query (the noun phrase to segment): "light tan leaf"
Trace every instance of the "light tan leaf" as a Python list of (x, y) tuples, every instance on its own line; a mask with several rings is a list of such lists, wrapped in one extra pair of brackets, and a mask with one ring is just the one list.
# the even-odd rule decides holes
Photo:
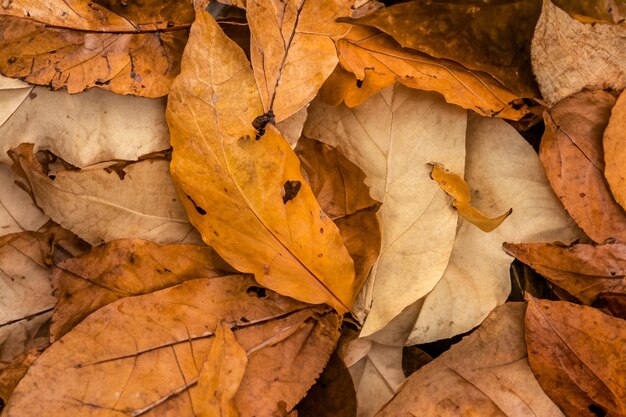
[(523, 303), (509, 303), (495, 309), (478, 330), (455, 345), (449, 350), (411, 375), (402, 386), (399, 393), (375, 416), (384, 417), (417, 415), (424, 417), (479, 416), (516, 417), (536, 416), (547, 417), (565, 417), (558, 407), (547, 397), (535, 379), (527, 362), (526, 344), (524, 338), (524, 315), (525, 307)]
[(199, 12), (191, 31), (190, 39), (183, 58), (183, 71), (175, 82), (168, 99), (167, 118), (174, 150), (171, 166), (172, 177), (182, 202), (192, 222), (202, 234), (203, 239), (234, 267), (243, 272), (253, 273), (260, 284), (283, 294), (311, 303), (328, 303), (340, 311), (349, 310), (353, 297), (354, 265), (335, 225), (323, 212), (301, 174), (298, 159), (286, 141), (271, 124), (267, 126), (267, 132), (257, 140), (253, 120), (263, 112), (252, 70), (244, 53), (234, 42), (227, 38), (214, 20), (206, 12)]
[(4, 75), (22, 78), (31, 83), (47, 85), (55, 89), (66, 87), (71, 94), (93, 87), (106, 89), (122, 94), (132, 94), (158, 98), (167, 94), (172, 81), (179, 71), (180, 57), (187, 38), (189, 25), (193, 19), (193, 10), (189, 2), (180, 0), (163, 3), (153, 0), (138, 2), (105, 2), (107, 7), (85, 0), (55, 0), (44, 2), (25, 0), (12, 0), (0, 9), (0, 70)]
[[(216, 328), (222, 323), (228, 325), (248, 357), (248, 365), (233, 402), (241, 417), (284, 415), (301, 399), (323, 369), (338, 339), (339, 317), (329, 307), (307, 305), (255, 286), (252, 278), (241, 276), (193, 279), (177, 286), (145, 295), (121, 299), (96, 311), (49, 348), (35, 363), (13, 393), (4, 412), (5, 416), (75, 415), (90, 416), (130, 415), (169, 417), (190, 417), (195, 414), (191, 399), (197, 395), (200, 370), (212, 347)], [(44, 383), (47, 389), (34, 389)]]
[(18, 185), (20, 178), (6, 165), (0, 163), (0, 236), (21, 231), (36, 231), (50, 219), (34, 204), (33, 200), (27, 192)]
[(300, 108), (300, 110), (281, 122), (275, 124), (277, 128), (293, 148), (296, 146), (301, 136), (304, 124), (306, 120), (308, 114), (307, 107)]
[(626, 212), (615, 200), (603, 175), (604, 167), (602, 136), (608, 123), (611, 110), (615, 103), (615, 98), (612, 94), (602, 91), (584, 91), (565, 99), (543, 115), (546, 128), (541, 142), (540, 157), (551, 185), (572, 217), (590, 238), (597, 243), (604, 243), (608, 239), (626, 242)]
[(380, 259), (372, 271), (359, 300), (360, 314), (370, 312), (362, 331), (363, 336), (373, 333), (383, 327), (406, 307), (430, 291), (441, 277), (448, 263), (456, 231), (456, 211), (451, 207), (447, 196), (429, 177), (430, 168), (429, 163), (436, 159), (457, 172), (464, 172), (466, 113), (458, 107), (449, 105), (437, 94), (407, 89), (402, 86), (395, 86), (382, 91), (357, 108), (350, 109), (343, 105), (332, 107), (315, 101), (309, 108), (309, 116), (303, 134), (337, 147), (350, 160), (365, 172), (372, 198), (383, 203), (378, 214), (382, 229), (382, 243)]
[(607, 315), (593, 308), (566, 302), (553, 302), (545, 300), (537, 300), (530, 298), (525, 320), (529, 356), (528, 361), (539, 383), (548, 396), (569, 416), (593, 417), (598, 415), (619, 416), (626, 415), (626, 334), (624, 320)]
[(214, 341), (198, 376), (197, 389), (193, 391), (195, 395), (192, 399), (194, 414), (200, 417), (240, 417), (234, 403), (234, 398), (238, 390), (244, 375), (248, 361), (247, 353), (239, 344), (232, 331), (226, 324), (222, 323), (216, 328)]
[(612, 109), (611, 116), (603, 136), (603, 146), (605, 167), (604, 174), (616, 201), (626, 210), (626, 148), (624, 145), (626, 142), (626, 137), (624, 131), (626, 127), (626, 94), (622, 93)]
[(325, 79), (330, 75), (337, 63), (337, 55), (332, 38), (344, 34), (348, 29), (348, 25), (336, 23), (336, 18), (350, 15), (350, 0), (319, 0), (315, 1), (289, 0), (254, 0), (247, 3), (247, 18), (251, 33), (251, 61), (263, 105), (263, 113), (273, 109), (276, 121), (280, 122), (298, 111), (312, 100)]
[(8, 162), (7, 150), (23, 143), (35, 143), (35, 151), (46, 148), (74, 166), (83, 167), (104, 161), (115, 160), (136, 160), (141, 156), (169, 148), (167, 128), (164, 115), (165, 99), (150, 99), (139, 97), (123, 96), (100, 90), (94, 90), (74, 95), (53, 92), (46, 88), (36, 87), (30, 92), (22, 103), (0, 127), (0, 134), (3, 138), (0, 148), (0, 161)]
[(544, 99), (551, 106), (565, 98), (584, 89), (599, 90), (609, 88), (622, 91), (626, 85), (626, 50), (622, 41), (626, 35), (626, 27), (602, 23), (592, 25), (579, 22), (557, 7), (549, 0), (544, 0), (543, 9), (536, 28), (532, 43), (531, 54), (533, 70)]
[(149, 159), (127, 165), (116, 171), (99, 168), (81, 171), (61, 169), (57, 171), (47, 171), (48, 167), (37, 160), (32, 151), (34, 145), (21, 145), (12, 151), (14, 159), (24, 172), (35, 198), (35, 202), (52, 219), (88, 242), (94, 245), (120, 238), (133, 237), (148, 239), (160, 243), (193, 243), (198, 241), (177, 196), (168, 173), (168, 161), (164, 159)]
[(472, 187), (472, 202), (480, 210), (491, 212), (502, 212), (512, 207), (513, 211), (506, 221), (492, 232), (487, 234), (465, 221), (461, 221), (447, 269), (434, 289), (420, 301), (422, 305), (412, 333), (406, 344), (418, 344), (451, 337), (467, 331), (480, 324), (493, 308), (505, 301), (510, 291), (509, 267), (513, 259), (502, 250), (502, 244), (506, 241), (538, 242), (559, 240), (569, 242), (580, 236), (580, 232), (569, 217), (549, 186), (537, 154), (518, 132), (504, 121), (473, 116), (468, 118), (466, 167), (465, 178)]
[(533, 110), (522, 100), (523, 96), (512, 92), (488, 74), (478, 71), (473, 71), (453, 61), (433, 57), (419, 51), (403, 48), (390, 37), (371, 27), (353, 27), (349, 34), (336, 42), (341, 65), (355, 75), (351, 77), (341, 73), (341, 69), (335, 72), (322, 89), (323, 94), (336, 96), (335, 100), (344, 101), (347, 106), (354, 107), (360, 104), (377, 91), (390, 85), (397, 81), (411, 88), (440, 92), (449, 103), (456, 104), (486, 116), (497, 116), (510, 119), (520, 119)]
[(58, 300), (54, 312), (50, 331), (52, 340), (58, 339), (95, 310), (123, 297), (145, 294), (179, 284), (187, 280), (199, 277), (209, 277), (229, 275), (237, 272), (230, 268), (210, 247), (191, 245), (173, 245), (161, 246), (152, 242), (136, 239), (122, 239), (94, 248), (88, 253), (80, 257), (67, 259), (57, 265), (52, 274), (52, 280)]
[(29, 94), (33, 87), (21, 81), (5, 77), (0, 74), (0, 126), (7, 120), (26, 98)]

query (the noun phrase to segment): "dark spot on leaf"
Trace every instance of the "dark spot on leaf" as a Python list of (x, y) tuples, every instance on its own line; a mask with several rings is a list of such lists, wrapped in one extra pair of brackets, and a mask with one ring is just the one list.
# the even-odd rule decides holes
[(245, 317), (241, 317), (240, 320), (241, 322), (245, 323), (249, 323), (249, 320)]
[(130, 263), (133, 264), (136, 262), (136, 258), (134, 254), (130, 253), (129, 255), (128, 253), (128, 258)]
[(616, 272), (614, 271), (610, 271), (610, 275), (612, 276), (616, 276)]
[(48, 177), (49, 179), (54, 180), (56, 179), (56, 175), (52, 174), (49, 174)]
[(317, 255), (319, 258), (323, 257), (323, 253), (322, 255), (321, 253)]
[(265, 129), (268, 123), (275, 123), (275, 116), (273, 110), (269, 110), (269, 111), (257, 117), (253, 120), (252, 125), (257, 131), (257, 135), (256, 135), (255, 139), (258, 140), (265, 134)]
[(194, 207), (199, 214), (202, 215), (206, 215), (207, 212), (203, 208), (196, 204), (196, 203), (188, 194), (187, 197), (189, 200), (194, 206)]
[(357, 79), (356, 82), (356, 84), (357, 88), (361, 88), (363, 84), (363, 80), (361, 80)]
[(106, 85), (110, 84), (111, 80), (96, 80), (95, 83), (95, 85), (101, 86), (102, 85)]
[(31, 92), (29, 94), (29, 98), (34, 99), (38, 96), (37, 95), (34, 91), (35, 90), (31, 90)]
[(587, 195), (585, 193), (581, 193), (578, 195), (582, 198), (583, 198)]
[(246, 293), (251, 296), (255, 295), (256, 296), (260, 298), (264, 298), (267, 297), (265, 288), (260, 287), (256, 286), (251, 286), (246, 289)]
[(6, 61), (10, 64), (12, 64), (16, 62), (17, 58), (15, 57), (11, 57)]
[(590, 404), (588, 407), (589, 411), (590, 411), (594, 414), (599, 417), (603, 417), (606, 416), (607, 412), (601, 407), (595, 404)]
[(320, 233), (323, 234), (324, 233), (324, 229), (322, 228), (320, 228)]
[(289, 180), (284, 183), (284, 188), (283, 203), (285, 204), (295, 198), (299, 192), (301, 187), (301, 182), (296, 180)]

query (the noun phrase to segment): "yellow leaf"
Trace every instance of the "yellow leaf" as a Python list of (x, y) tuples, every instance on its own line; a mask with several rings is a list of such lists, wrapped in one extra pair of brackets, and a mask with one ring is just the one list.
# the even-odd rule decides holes
[(457, 210), (460, 216), (485, 232), (491, 232), (501, 224), (512, 212), (512, 208), (500, 216), (493, 218), (489, 217), (474, 207), (467, 203), (456, 201), (452, 204)]
[(205, 242), (214, 248), (228, 262), (240, 271), (253, 273), (259, 283), (282, 294), (310, 303), (327, 303), (343, 313), (348, 310), (353, 298), (354, 264), (343, 243), (337, 228), (321, 209), (300, 171), (299, 161), (287, 142), (271, 124), (267, 126), (267, 132), (257, 140), (252, 121), (264, 112), (250, 65), (243, 51), (225, 35), (214, 20), (206, 12), (199, 12), (191, 30), (190, 39), (184, 54), (181, 74), (174, 83), (168, 102), (167, 118), (174, 150), (171, 165), (172, 178), (191, 221), (201, 233)]

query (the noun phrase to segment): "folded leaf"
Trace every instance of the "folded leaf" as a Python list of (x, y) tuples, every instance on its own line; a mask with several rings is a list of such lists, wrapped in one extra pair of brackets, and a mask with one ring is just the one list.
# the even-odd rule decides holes
[(28, 96), (33, 87), (28, 84), (21, 81), (5, 77), (0, 74), (0, 102), (2, 105), (0, 108), (0, 126), (5, 123), (5, 122)]
[(58, 301), (55, 307), (50, 331), (52, 340), (58, 339), (91, 313), (104, 306), (124, 297), (145, 294), (179, 284), (187, 280), (202, 277), (224, 276), (236, 273), (210, 247), (191, 245), (171, 245), (161, 246), (149, 241), (134, 239), (121, 239), (97, 247), (80, 257), (67, 259), (57, 265), (53, 270), (52, 279)]
[(251, 33), (251, 59), (263, 106), (263, 113), (273, 109), (277, 121), (281, 121), (295, 113), (311, 101), (326, 78), (331, 74), (337, 63), (337, 54), (331, 37), (341, 35), (347, 31), (348, 26), (334, 21), (341, 16), (348, 16), (350, 12), (350, 0), (319, 0), (314, 2), (297, 0), (255, 0), (247, 3), (247, 18)]
[(255, 141), (258, 132), (251, 124), (263, 111), (253, 74), (243, 51), (223, 33), (215, 21), (206, 12), (198, 12), (183, 59), (183, 70), (173, 86), (168, 101), (167, 118), (174, 150), (171, 165), (172, 178), (191, 221), (198, 229), (206, 242), (237, 270), (252, 273), (260, 284), (283, 294), (311, 303), (327, 303), (341, 311), (348, 311), (353, 298), (354, 265), (334, 223), (321, 209), (300, 171), (299, 161), (286, 141), (270, 123), (264, 135)]
[(591, 305), (600, 293), (626, 293), (626, 283), (624, 279), (626, 275), (626, 245), (619, 243), (596, 246), (585, 244), (578, 244), (570, 246), (557, 243), (518, 244), (506, 243), (502, 246), (506, 252), (527, 264), (551, 282), (586, 304)]
[(33, 192), (36, 204), (52, 219), (88, 242), (94, 245), (120, 238), (131, 237), (149, 239), (159, 243), (191, 243), (199, 241), (179, 201), (168, 173), (168, 161), (164, 159), (149, 159), (119, 167), (92, 168), (87, 170), (63, 169), (50, 171), (47, 163), (41, 164), (33, 154), (33, 145), (23, 144), (12, 151), (12, 157), (23, 172)]
[(615, 200), (621, 205), (623, 209), (626, 209), (626, 148), (624, 145), (626, 138), (624, 131), (626, 124), (626, 94), (622, 93), (612, 109), (611, 116), (603, 136), (603, 146), (605, 167), (604, 174)]
[[(9, 417), (88, 415), (131, 415), (192, 417), (195, 413), (192, 399), (197, 398), (202, 365), (210, 355), (216, 330), (224, 322), (235, 335), (238, 344), (245, 350), (248, 361), (241, 383), (234, 397), (234, 404), (241, 417), (281, 415), (290, 410), (303, 396), (323, 369), (338, 339), (339, 318), (330, 308), (323, 306), (310, 306), (257, 287), (252, 279), (243, 275), (217, 278), (201, 278), (149, 294), (121, 299), (96, 311), (43, 353), (29, 370), (14, 392), (3, 414)], [(47, 389), (35, 389), (43, 383)]]
[(528, 366), (523, 321), (525, 307), (523, 303), (509, 303), (495, 309), (476, 332), (468, 336), (449, 350), (412, 374), (402, 386), (399, 393), (375, 416), (384, 417), (411, 415), (427, 417), (478, 416), (519, 417), (532, 415), (546, 417), (563, 417), (563, 414), (541, 389)]
[[(532, 66), (543, 97), (550, 106), (573, 94), (585, 89), (598, 90), (609, 88), (619, 91), (626, 87), (626, 50), (623, 46), (623, 39), (626, 35), (626, 27), (602, 23), (597, 23), (592, 25), (579, 22), (557, 7), (549, 0), (544, 0), (543, 8), (533, 37), (531, 50)], [(612, 2), (614, 10), (618, 9), (616, 2)]]
[(569, 303), (530, 299), (525, 317), (526, 337), (528, 348), (528, 361), (539, 383), (548, 396), (568, 415), (586, 416), (593, 417), (599, 415), (626, 415), (626, 328), (624, 320), (607, 315), (593, 308)]
[(615, 98), (612, 94), (601, 91), (584, 91), (562, 101), (544, 115), (546, 128), (541, 142), (540, 157), (551, 185), (567, 210), (576, 222), (593, 241), (603, 244), (608, 238), (626, 242), (626, 212), (615, 200), (604, 178), (604, 161), (602, 143), (602, 135), (608, 123), (611, 110), (615, 103)]

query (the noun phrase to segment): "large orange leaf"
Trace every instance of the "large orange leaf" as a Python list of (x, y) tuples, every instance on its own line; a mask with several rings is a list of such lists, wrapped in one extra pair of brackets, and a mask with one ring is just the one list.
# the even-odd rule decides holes
[(215, 248), (224, 259), (240, 271), (253, 273), (259, 283), (282, 294), (312, 303), (328, 303), (340, 311), (348, 310), (353, 297), (354, 265), (332, 220), (323, 212), (301, 174), (298, 160), (287, 142), (270, 123), (261, 139), (255, 140), (257, 133), (251, 123), (264, 112), (252, 71), (243, 51), (223, 33), (215, 21), (206, 12), (199, 12), (192, 27), (189, 42), (184, 54), (181, 74), (174, 83), (168, 102), (167, 118), (174, 150), (171, 166), (172, 177), (191, 221), (201, 233), (206, 243)]

